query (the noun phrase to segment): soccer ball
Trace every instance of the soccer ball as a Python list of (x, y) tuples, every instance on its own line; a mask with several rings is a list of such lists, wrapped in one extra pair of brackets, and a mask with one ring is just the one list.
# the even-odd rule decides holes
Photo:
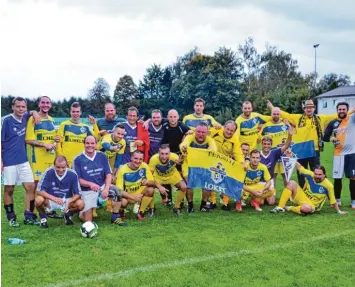
[(80, 232), (83, 237), (88, 238), (92, 238), (96, 236), (97, 236), (98, 232), (98, 227), (96, 223), (94, 222), (89, 221), (84, 223), (83, 223), (80, 229)]

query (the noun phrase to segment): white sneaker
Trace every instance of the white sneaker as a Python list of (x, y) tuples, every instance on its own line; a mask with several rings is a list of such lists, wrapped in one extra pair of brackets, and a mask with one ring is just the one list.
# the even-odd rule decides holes
[(269, 213), (276, 213), (285, 212), (285, 209), (277, 206), (273, 209), (269, 211), (271, 212)]
[(352, 201), (351, 203), (351, 207), (354, 211), (355, 209), (355, 201)]
[(340, 199), (338, 200), (339, 199), (336, 200), (337, 202), (338, 207), (341, 207), (342, 205), (342, 203)]
[(245, 201), (243, 200), (241, 200), (241, 204), (243, 208), (244, 207), (247, 205)]

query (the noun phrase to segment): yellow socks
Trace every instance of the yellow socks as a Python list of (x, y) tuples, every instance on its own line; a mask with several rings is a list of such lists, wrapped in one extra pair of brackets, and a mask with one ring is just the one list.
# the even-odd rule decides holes
[(228, 205), (230, 198), (230, 197), (225, 194), (223, 196), (223, 203), (224, 205)]
[(106, 203), (106, 209), (107, 211), (112, 213), (113, 210), (112, 205), (112, 200), (113, 199), (109, 198)]
[(210, 194), (210, 198), (212, 203), (215, 204), (217, 203), (216, 196), (216, 192), (214, 191), (213, 190)]
[(176, 200), (175, 206), (176, 208), (180, 208), (180, 205), (184, 198), (185, 198), (185, 194), (187, 193), (184, 192), (179, 190), (177, 195)]
[(144, 212), (152, 200), (154, 198), (150, 197), (144, 196), (141, 201), (141, 203), (139, 211), (144, 213)]
[(285, 207), (287, 202), (291, 196), (292, 195), (292, 191), (286, 188), (285, 187), (282, 193), (281, 198), (280, 198), (278, 206), (282, 208), (284, 208)]

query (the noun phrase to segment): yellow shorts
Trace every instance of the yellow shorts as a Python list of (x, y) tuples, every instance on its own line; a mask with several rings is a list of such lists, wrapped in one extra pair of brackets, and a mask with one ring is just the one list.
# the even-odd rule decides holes
[(47, 169), (53, 166), (53, 162), (55, 157), (54, 156), (52, 161), (49, 160), (51, 159), (46, 160), (46, 162), (40, 161), (42, 162), (32, 163), (31, 162), (31, 167), (33, 174), (35, 182), (41, 179), (41, 177), (46, 170)]
[[(258, 198), (266, 199), (267, 198), (275, 194), (276, 194), (276, 190), (271, 186), (270, 188), (271, 190), (264, 193), (259, 197)], [(249, 185), (247, 187), (250, 189), (254, 190), (252, 191), (257, 191), (263, 188), (265, 184), (266, 183), (259, 183), (255, 184)], [(242, 199), (245, 200), (249, 197), (250, 193), (243, 190), (243, 194)]]
[(126, 190), (129, 194), (134, 195), (139, 195), (143, 192), (146, 187), (147, 186), (140, 186), (137, 190), (133, 191)]
[(307, 196), (304, 192), (300, 186), (297, 186), (297, 191), (296, 196), (291, 200), (296, 204), (294, 205), (300, 206), (304, 204), (308, 204), (309, 205), (315, 210), (315, 206), (311, 199), (307, 197)]
[(274, 173), (277, 174), (284, 174), (285, 172), (283, 167), (282, 162), (277, 162), (274, 169)]
[(154, 174), (154, 180), (158, 183), (162, 185), (166, 185), (164, 184), (175, 186), (183, 180), (179, 172), (177, 171), (176, 170), (173, 174), (168, 177), (164, 177)]

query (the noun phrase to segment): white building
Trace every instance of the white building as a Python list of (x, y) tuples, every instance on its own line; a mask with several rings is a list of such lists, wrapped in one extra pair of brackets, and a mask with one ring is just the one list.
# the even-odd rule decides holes
[(317, 101), (317, 113), (320, 114), (332, 114), (336, 113), (336, 106), (338, 102), (347, 102), (349, 105), (349, 109), (350, 109), (355, 106), (355, 84), (350, 86), (339, 87), (337, 88), (322, 94), (316, 97)]

